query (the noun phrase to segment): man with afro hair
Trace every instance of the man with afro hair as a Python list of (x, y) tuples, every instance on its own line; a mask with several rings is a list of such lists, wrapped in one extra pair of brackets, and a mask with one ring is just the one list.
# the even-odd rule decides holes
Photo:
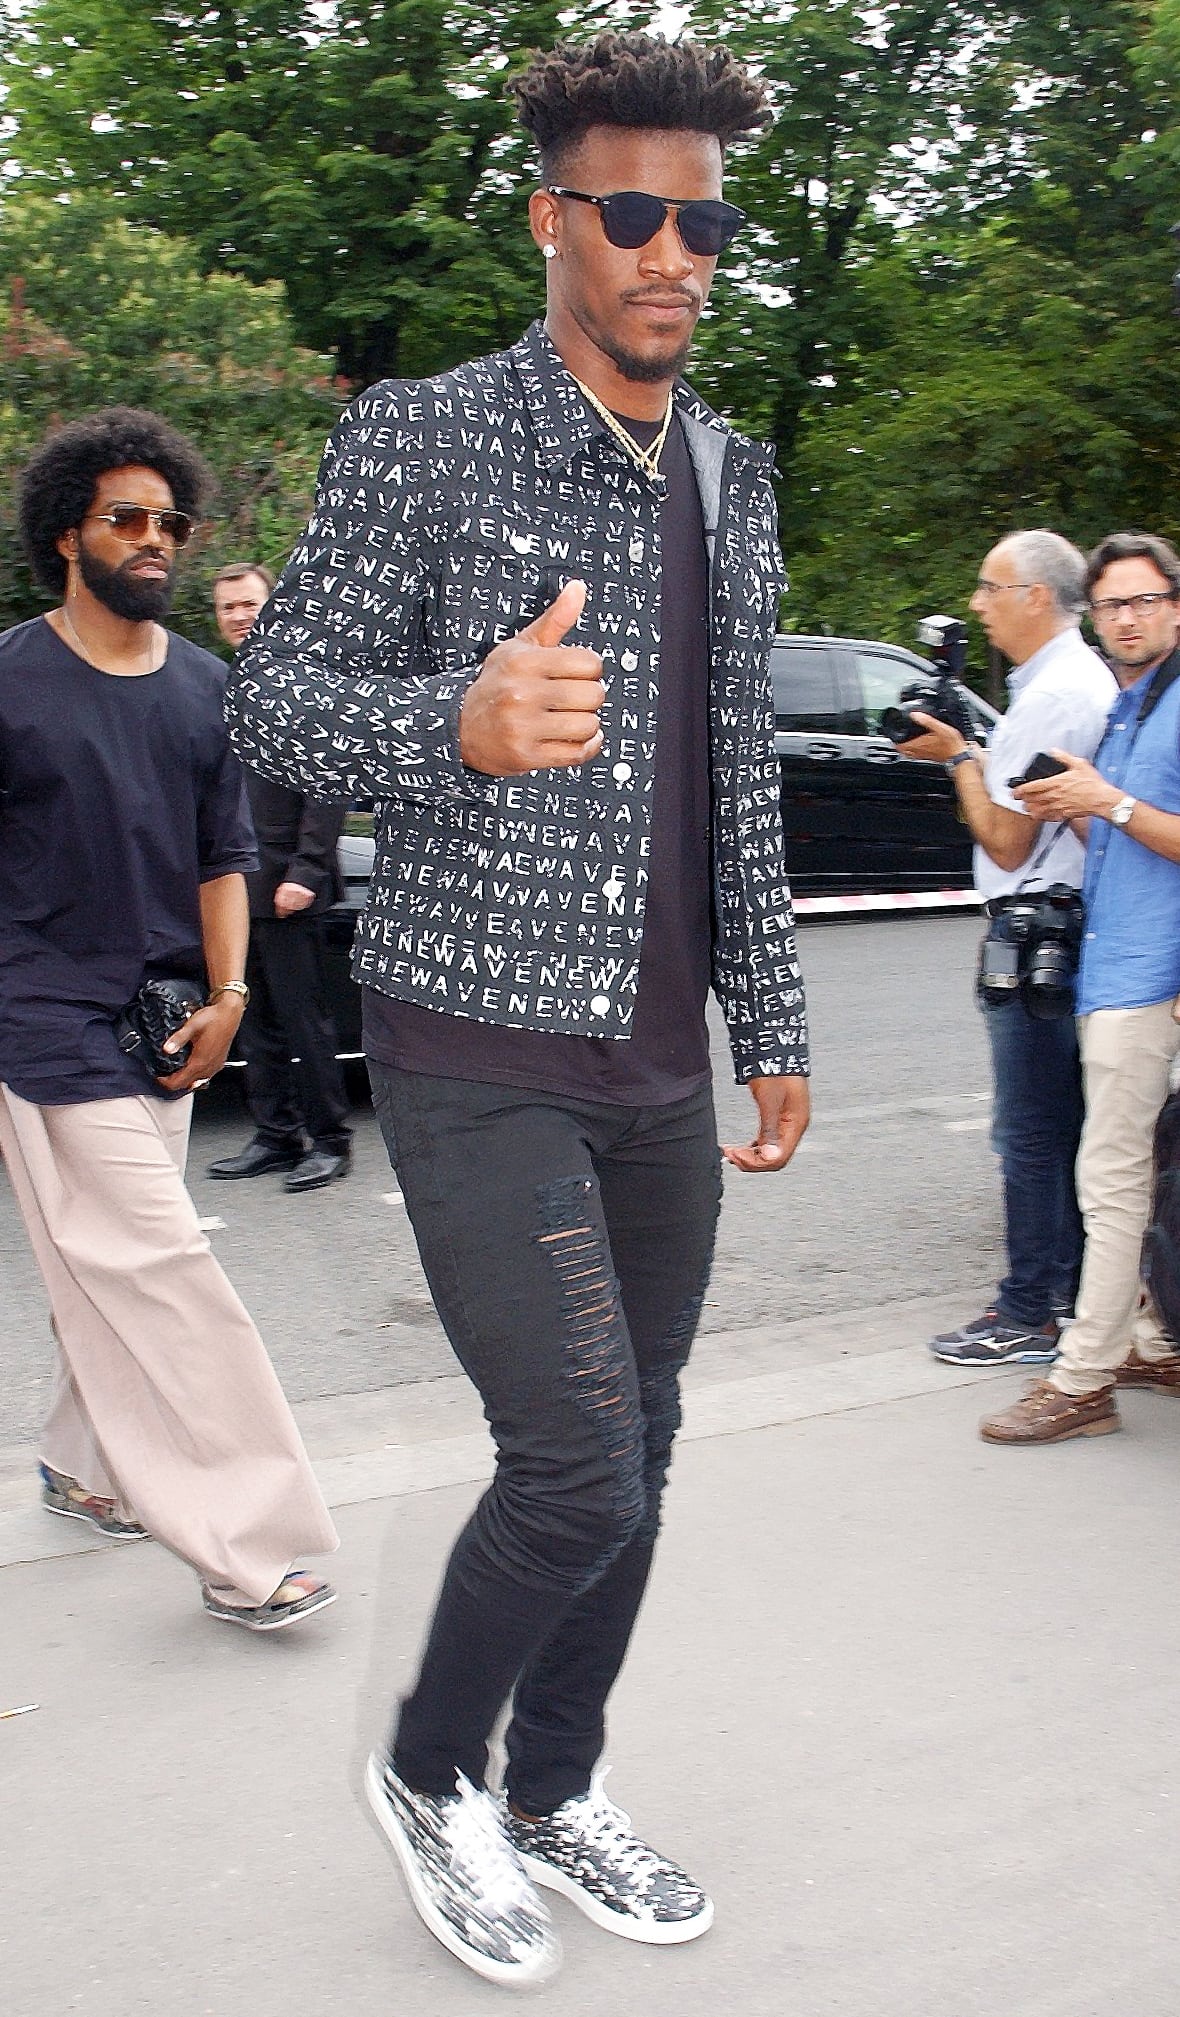
[[(115, 407), (58, 429), (32, 458), (22, 477), (19, 518), (31, 566), (57, 606), (0, 636), (0, 1146), (49, 1298), (57, 1347), (57, 1384), (42, 1442), (41, 1485), (45, 1508), (119, 1540), (155, 1536), (197, 1571), (206, 1612), (249, 1630), (272, 1630), (307, 1617), (334, 1599), (331, 1585), (291, 1565), (301, 1553), (334, 1550), (337, 1538), (260, 1337), (213, 1255), (183, 1181), (193, 1090), (222, 1067), (244, 1008), (247, 919), (244, 872), (257, 864), (240, 771), (225, 735), (221, 662), (164, 628), (178, 558), (210, 491), (209, 471), (187, 440), (151, 412)], [(209, 996), (165, 1045), (177, 1061), (159, 1077), (118, 1041), (123, 1011), (153, 982), (200, 1004), (208, 978)]]
[[(607, 34), (536, 57), (513, 88), (542, 170), (527, 215), (546, 279), (546, 315), (511, 349), (417, 384), (389, 380), (358, 398), (327, 446), (313, 519), (230, 679), (236, 742), (255, 767), (321, 797), (367, 795), (377, 802), (375, 874), (353, 954), (376, 1106), (440, 1318), (482, 1401), (498, 1449), (495, 1478), (454, 1546), (416, 1680), (367, 1776), (368, 1795), (427, 1927), (471, 1968), (496, 1982), (538, 1981), (557, 1966), (557, 1941), (537, 1884), (561, 1892), (597, 1924), (633, 1941), (669, 1945), (706, 1932), (714, 1910), (701, 1886), (645, 1843), (603, 1789), (604, 1711), (647, 1585), (679, 1409), (679, 1384), (708, 1280), (721, 1187), (705, 1010), (711, 984), (726, 1014), (737, 1077), (754, 1096), (754, 1139), (723, 1151), (733, 1170), (768, 1174), (787, 1164), (807, 1124), (806, 1025), (782, 847), (768, 662), (783, 582), (768, 453), (730, 430), (679, 377), (720, 256), (744, 218), (721, 194), (724, 148), (767, 119), (762, 86), (726, 52), (641, 34)], [(509, 1697), (506, 1783), (498, 1801), (487, 1788), (488, 1738)]]

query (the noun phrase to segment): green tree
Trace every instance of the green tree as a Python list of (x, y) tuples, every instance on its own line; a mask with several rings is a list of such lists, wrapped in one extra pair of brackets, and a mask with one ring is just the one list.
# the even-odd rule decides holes
[(130, 219), (188, 238), (206, 269), (229, 269), (257, 282), (282, 278), (299, 339), (335, 351), (341, 371), (364, 382), (395, 372), (413, 375), (515, 337), (541, 300), (539, 283), (511, 197), (521, 152), (501, 86), (510, 62), (559, 33), (559, 9), (545, 0), (478, 6), (462, 0), (341, 0), (331, 14), (303, 0), (257, 0), (249, 7), (156, 4), (156, 0), (39, 0), (8, 27), (4, 67), (16, 157), (41, 186), (68, 195), (78, 182), (103, 189)]
[(16, 534), (13, 487), (20, 466), (51, 424), (115, 402), (157, 410), (188, 434), (212, 463), (221, 484), (214, 517), (184, 569), (175, 622), (188, 636), (213, 641), (207, 584), (218, 565), (243, 556), (281, 566), (308, 512), (319, 454), (344, 397), (329, 360), (295, 346), (280, 284), (254, 285), (232, 274), (205, 276), (191, 247), (122, 220), (105, 199), (82, 197), (63, 204), (21, 191), (7, 198), (0, 216), (0, 264), (8, 294), (0, 362), (0, 628), (28, 616), (45, 604), (27, 573)]

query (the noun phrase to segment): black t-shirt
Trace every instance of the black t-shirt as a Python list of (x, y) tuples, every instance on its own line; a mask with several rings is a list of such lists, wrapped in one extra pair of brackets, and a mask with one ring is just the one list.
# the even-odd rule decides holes
[[(705, 1007), (710, 977), (711, 919), (711, 818), (708, 712), (708, 574), (700, 499), (683, 431), (677, 419), (670, 430), (660, 464), (668, 486), (661, 504), (661, 638), (656, 752), (648, 884), (637, 1002), (629, 1039), (603, 1039), (510, 1029), (431, 1011), (364, 988), (364, 1043), (374, 1060), (421, 1073), (531, 1088), (590, 1101), (631, 1105), (661, 1105), (687, 1097), (708, 1081), (710, 1069)], [(623, 423), (644, 447), (654, 440), (659, 425), (626, 418)]]
[(113, 1020), (147, 977), (203, 977), (199, 892), (201, 882), (257, 866), (240, 765), (230, 750), (223, 722), (224, 665), (209, 653), (171, 633), (164, 665), (144, 676), (115, 676), (99, 671), (65, 645), (40, 617), (0, 634), (0, 1082), (36, 1105), (65, 1105), (160, 1090), (139, 1064), (118, 1052)]

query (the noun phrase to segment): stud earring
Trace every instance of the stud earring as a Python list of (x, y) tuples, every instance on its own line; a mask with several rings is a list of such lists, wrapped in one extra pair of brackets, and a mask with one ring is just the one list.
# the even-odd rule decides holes
[(547, 243), (542, 247), (543, 257), (547, 260), (553, 260), (557, 255), (557, 247), (551, 243)]

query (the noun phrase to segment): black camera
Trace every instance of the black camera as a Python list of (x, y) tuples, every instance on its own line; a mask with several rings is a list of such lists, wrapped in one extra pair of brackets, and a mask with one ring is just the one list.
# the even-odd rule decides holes
[(1017, 989), (1027, 1014), (1039, 1020), (1056, 1018), (1073, 1013), (1075, 983), (1085, 915), (1078, 891), (1059, 882), (1042, 891), (998, 900), (981, 952), (978, 985), (983, 1000), (996, 1006), (1012, 999)]
[(958, 676), (965, 666), (969, 632), (965, 623), (939, 614), (922, 620), (917, 629), (917, 642), (928, 650), (937, 676), (932, 679), (916, 679), (901, 690), (898, 704), (884, 709), (880, 723), (881, 732), (896, 745), (903, 745), (927, 732), (911, 718), (921, 712), (955, 729), (966, 741), (979, 743), (982, 739), (970, 711), (967, 696)]

